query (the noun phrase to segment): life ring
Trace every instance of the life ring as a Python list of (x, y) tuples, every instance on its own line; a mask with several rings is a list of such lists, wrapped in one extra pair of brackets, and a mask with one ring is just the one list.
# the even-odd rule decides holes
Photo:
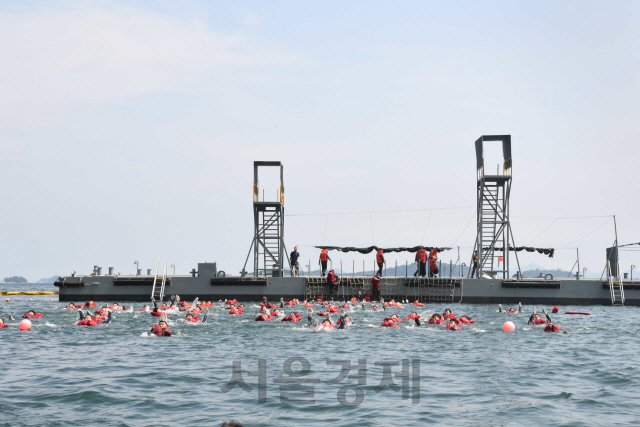
[(571, 315), (573, 314), (582, 315), (592, 315), (588, 312), (566, 312), (563, 314), (567, 314)]
[(226, 277), (226, 273), (224, 271), (220, 271), (217, 273), (217, 277), (224, 277), (222, 278)]

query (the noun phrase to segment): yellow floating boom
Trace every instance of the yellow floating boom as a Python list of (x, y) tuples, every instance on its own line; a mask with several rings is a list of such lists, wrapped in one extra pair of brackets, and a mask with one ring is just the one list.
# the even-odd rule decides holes
[(0, 292), (0, 295), (57, 295), (60, 293), (57, 291), (2, 291), (4, 292)]

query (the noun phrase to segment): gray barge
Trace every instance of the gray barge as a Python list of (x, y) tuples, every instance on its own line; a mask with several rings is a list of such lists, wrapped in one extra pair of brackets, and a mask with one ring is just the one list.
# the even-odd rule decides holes
[[(580, 278), (579, 268), (574, 279), (534, 278), (522, 278), (516, 252), (525, 249), (514, 245), (509, 218), (509, 200), (512, 176), (511, 137), (507, 135), (481, 136), (475, 143), (477, 163), (477, 231), (474, 253), (479, 247), (478, 267), (473, 277), (382, 277), (380, 295), (386, 299), (417, 301), (424, 303), (483, 303), (577, 305), (601, 304), (628, 305), (640, 305), (640, 281), (622, 280), (618, 263), (617, 237), (613, 246), (607, 249), (606, 277), (602, 280)], [(241, 301), (260, 301), (266, 296), (269, 300), (290, 299), (310, 300), (321, 296), (328, 298), (330, 294), (325, 277), (282, 277), (288, 260), (284, 237), (284, 190), (283, 167), (280, 162), (256, 162), (254, 164), (253, 200), (254, 220), (254, 236), (241, 276), (231, 277), (218, 270), (216, 263), (201, 263), (188, 275), (167, 275), (166, 262), (163, 273), (157, 266), (155, 274), (142, 275), (140, 269), (136, 275), (114, 275), (111, 267), (106, 275), (97, 266), (91, 275), (74, 275), (61, 277), (54, 283), (59, 289), (59, 301), (148, 301), (153, 296), (161, 300), (171, 295), (180, 295), (183, 300), (198, 297), (203, 300), (237, 299)], [(371, 276), (364, 273), (343, 275), (340, 279), (336, 296), (338, 300), (360, 299), (366, 294), (372, 295)], [(280, 182), (277, 201), (259, 201), (259, 167), (280, 167)], [(484, 141), (498, 141), (502, 143), (504, 160), (502, 174), (485, 175), (483, 147)], [(509, 277), (511, 255), (515, 255), (518, 271), (514, 277)], [(246, 266), (253, 252), (253, 272), (247, 273)], [(537, 249), (546, 253), (553, 255), (553, 249)], [(499, 257), (503, 258), (502, 264), (496, 261)]]

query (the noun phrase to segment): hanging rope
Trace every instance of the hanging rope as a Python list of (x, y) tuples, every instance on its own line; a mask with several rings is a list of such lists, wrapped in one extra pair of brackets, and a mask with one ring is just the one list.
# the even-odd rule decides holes
[(430, 210), (428, 220), (424, 231), (422, 240), (421, 244), (424, 244), (424, 241), (426, 234), (430, 221), (430, 220), (433, 210)]
[(611, 217), (604, 223), (588, 234), (581, 238), (567, 245), (562, 247), (561, 249), (567, 248), (567, 247), (579, 242), (583, 240), (593, 234), (600, 229), (609, 223), (613, 218)]
[[(370, 222), (372, 237), (372, 244), (375, 244), (374, 230), (373, 227), (372, 216), (370, 213)], [(323, 243), (324, 245), (324, 240)]]
[(526, 245), (529, 245), (538, 238), (551, 227), (554, 223), (558, 221), (559, 218), (555, 218), (549, 226), (548, 226), (533, 239)]
[(469, 221), (466, 225), (462, 232), (460, 234), (451, 245), (452, 246), (460, 239), (470, 224), (474, 218), (476, 214), (475, 212), (473, 213)]
[(323, 245), (325, 241), (327, 227), (328, 223), (328, 219), (329, 215), (327, 213), (326, 217), (325, 228), (323, 236)]

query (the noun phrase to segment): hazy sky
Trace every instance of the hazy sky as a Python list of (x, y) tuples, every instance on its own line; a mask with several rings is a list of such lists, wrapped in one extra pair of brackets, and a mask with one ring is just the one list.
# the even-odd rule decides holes
[[(604, 266), (604, 248), (614, 241), (613, 223), (605, 217), (557, 220), (553, 218), (616, 215), (621, 244), (640, 241), (638, 182), (640, 119), (640, 2), (371, 2), (157, 2), (4, 2), (0, 4), (0, 105), (1, 205), (0, 276), (23, 275), (32, 280), (73, 271), (89, 273), (95, 263), (125, 273), (133, 272), (136, 259), (144, 269), (167, 257), (183, 275), (202, 261), (214, 261), (230, 275), (241, 270), (252, 239), (252, 160), (282, 160), (285, 166), (286, 208), (286, 226), (286, 247), (299, 246), (304, 260), (319, 256), (312, 244), (366, 246), (460, 245), (464, 262), (468, 262), (475, 235), (475, 140), (482, 134), (512, 134), (514, 166), (511, 209), (516, 244), (559, 248), (555, 260), (536, 254), (522, 255), (521, 263), (570, 269), (579, 246), (583, 265), (598, 275)], [(372, 265), (372, 256), (336, 256), (346, 264)], [(277, 193), (276, 173), (260, 179), (268, 197)], [(623, 267), (640, 263), (640, 253), (628, 252), (622, 256)], [(494, 168), (500, 161), (497, 150), (487, 150), (487, 168)], [(388, 256), (390, 263), (410, 259), (410, 255)], [(345, 215), (304, 215), (300, 214), (375, 212)], [(443, 253), (442, 259), (457, 258), (455, 253)]]

